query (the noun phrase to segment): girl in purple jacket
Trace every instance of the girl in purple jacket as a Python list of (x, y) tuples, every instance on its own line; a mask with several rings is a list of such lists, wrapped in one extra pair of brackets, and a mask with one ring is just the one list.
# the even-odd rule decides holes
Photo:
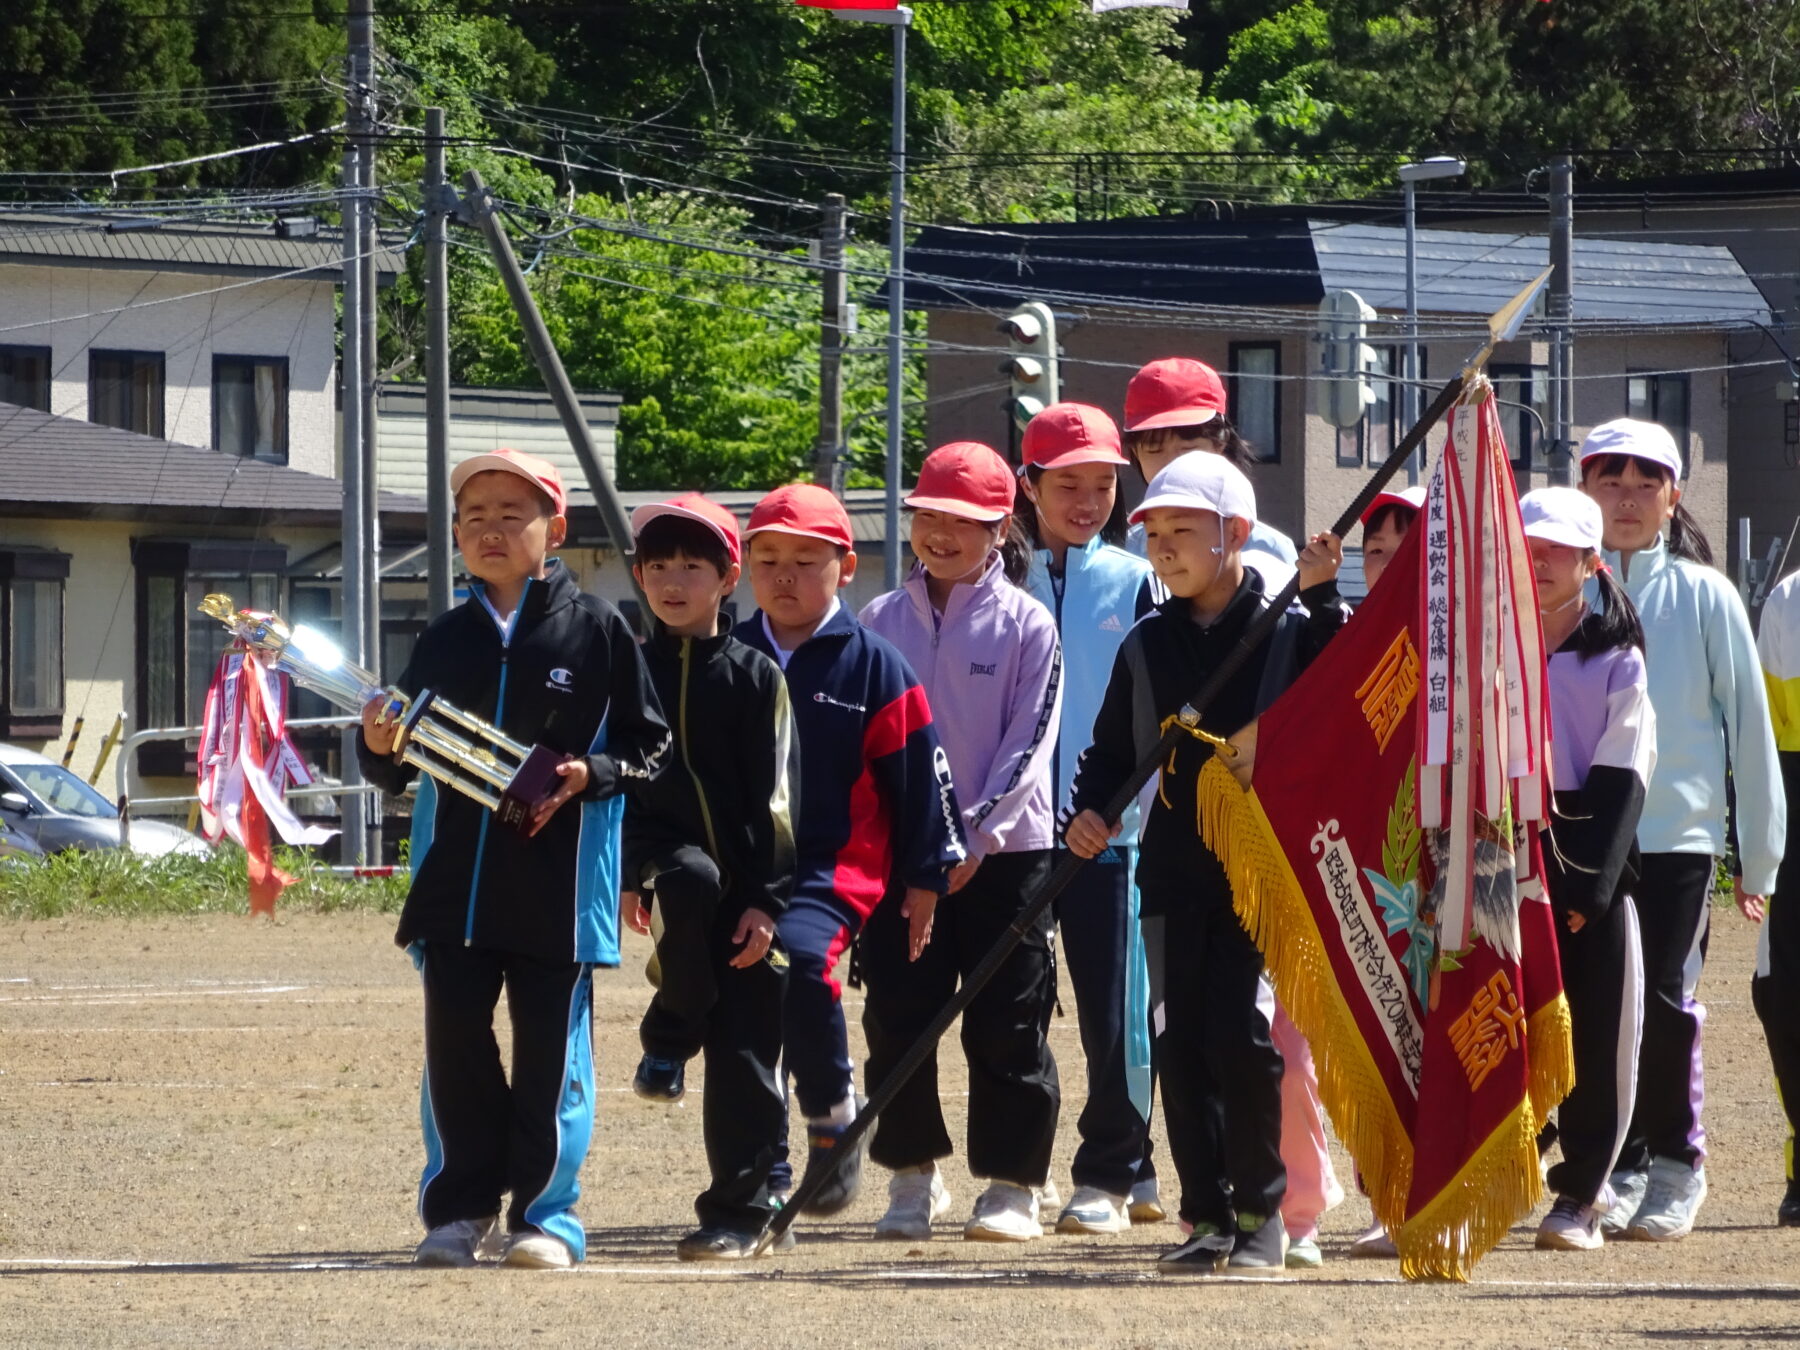
[[(936, 910), (932, 940), (913, 961), (896, 905), (877, 906), (859, 943), (870, 1081), (880, 1082), (1015, 919), (1050, 871), (1054, 832), (1051, 769), (1061, 710), (1061, 656), (1051, 614), (1009, 578), (1007, 556), (1023, 577), (1023, 549), (1006, 545), (1017, 480), (1003, 458), (984, 444), (946, 444), (928, 457), (907, 505), (913, 509), (911, 544), (918, 561), (903, 586), (874, 600), (861, 615), (862, 623), (900, 649), (925, 687), (959, 805), (969, 857), (950, 873), (950, 892)], [(963, 1232), (970, 1240), (1021, 1241), (1041, 1236), (1037, 1195), (1046, 1183), (1061, 1092), (1047, 1033), (1055, 1001), (1052, 917), (1046, 913), (963, 1015), (961, 1039), (969, 1070), (968, 1163), (973, 1176), (988, 1181)], [(878, 1121), (869, 1156), (892, 1171), (889, 1209), (876, 1226), (876, 1237), (923, 1241), (952, 1204), (937, 1163), (953, 1151), (939, 1102), (935, 1058), (916, 1072)]]
[(1625, 1143), (1635, 1097), (1644, 1004), (1644, 973), (1636, 909), (1631, 892), (1641, 870), (1636, 834), (1656, 759), (1656, 723), (1648, 692), (1643, 629), (1633, 603), (1601, 562), (1603, 515), (1595, 501), (1573, 488), (1550, 486), (1521, 498), (1520, 510), (1534, 565), (1548, 668), (1555, 809), (1544, 839), (1545, 879), (1550, 902), (1558, 912), (1561, 971), (1572, 1023), (1576, 1085), (1557, 1110), (1561, 1159), (1546, 1175), (1557, 1200), (1537, 1231), (1539, 1249), (1593, 1250), (1603, 1246), (1602, 1219), (1619, 1202), (1608, 1180)]

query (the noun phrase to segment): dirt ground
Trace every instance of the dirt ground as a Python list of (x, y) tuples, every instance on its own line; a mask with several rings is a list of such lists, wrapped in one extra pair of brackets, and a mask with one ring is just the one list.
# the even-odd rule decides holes
[[(1706, 986), (1711, 1198), (1692, 1239), (1672, 1246), (1621, 1243), (1590, 1255), (1536, 1253), (1522, 1223), (1465, 1287), (1407, 1287), (1390, 1264), (1346, 1261), (1344, 1247), (1369, 1217), (1356, 1197), (1326, 1217), (1324, 1270), (1280, 1281), (1159, 1280), (1152, 1259), (1178, 1237), (1171, 1223), (1108, 1239), (1049, 1238), (1020, 1248), (963, 1243), (956, 1227), (928, 1245), (875, 1244), (868, 1236), (886, 1192), (876, 1175), (844, 1222), (802, 1222), (794, 1252), (744, 1267), (679, 1265), (672, 1254), (703, 1181), (697, 1102), (656, 1108), (630, 1095), (647, 940), (630, 937), (625, 968), (597, 979), (600, 1121), (583, 1180), (590, 1259), (573, 1273), (412, 1270), (418, 1164), (419, 997), (410, 963), (390, 944), (391, 920), (367, 916), (16, 923), (0, 926), (0, 1345), (55, 1346), (803, 1345), (1377, 1344), (1417, 1337), (1437, 1346), (1800, 1341), (1800, 1232), (1772, 1227), (1781, 1191), (1781, 1124), (1761, 1034), (1748, 1002), (1754, 937), (1733, 911), (1719, 910)], [(1082, 1074), (1073, 1008), (1053, 1029), (1067, 1096), (1057, 1160), (1065, 1195)], [(976, 1191), (955, 1159), (946, 1173), (962, 1216)], [(951, 1057), (943, 1076), (953, 1122), (962, 1109), (960, 1068)]]

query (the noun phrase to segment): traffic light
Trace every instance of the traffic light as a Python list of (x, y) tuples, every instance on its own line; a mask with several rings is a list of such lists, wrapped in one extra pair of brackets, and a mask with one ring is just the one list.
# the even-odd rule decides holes
[(1374, 352), (1365, 342), (1368, 323), (1377, 317), (1376, 311), (1352, 290), (1327, 291), (1319, 306), (1319, 324), (1315, 339), (1318, 354), (1313, 387), (1314, 412), (1336, 428), (1356, 427), (1375, 398), (1371, 375), (1374, 365)]
[(1059, 398), (1060, 385), (1055, 320), (1051, 308), (1040, 302), (1029, 302), (1019, 306), (998, 327), (1008, 335), (1011, 352), (1001, 371), (1009, 375), (1011, 390), (1007, 406), (1013, 424), (1022, 431), (1032, 418)]

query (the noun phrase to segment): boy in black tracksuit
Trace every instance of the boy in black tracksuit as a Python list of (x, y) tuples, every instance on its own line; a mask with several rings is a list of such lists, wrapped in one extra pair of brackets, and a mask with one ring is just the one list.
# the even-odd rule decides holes
[[(1208, 1272), (1228, 1262), (1233, 1274), (1280, 1274), (1288, 1245), (1279, 1213), (1287, 1181), (1280, 1151), (1282, 1059), (1271, 1038), (1272, 995), (1261, 978), (1263, 960), (1237, 918), (1224, 867), (1199, 836), (1196, 794), (1198, 774), (1214, 748), (1204, 740), (1183, 740), (1161, 770), (1140, 848), (1138, 872), (1147, 947), (1164, 1014), (1158, 1061), (1169, 1147), (1182, 1187), (1180, 1216), (1193, 1226), (1193, 1238), (1161, 1259), (1167, 1267)], [(1171, 596), (1127, 634), (1073, 786), (1066, 839), (1075, 853), (1095, 857), (1119, 828), (1100, 811), (1158, 740), (1163, 721), (1179, 711), (1269, 603), (1259, 573), (1243, 567), (1240, 554), (1255, 513), (1254, 495), (1242, 473), (1216, 454), (1192, 454), (1175, 461), (1154, 479), (1132, 521), (1145, 520), (1148, 556)], [(1290, 610), (1206, 709), (1201, 727), (1214, 735), (1231, 735), (1248, 723), (1284, 691), (1344, 622), (1335, 582), (1340, 546), (1334, 536), (1318, 536), (1300, 556), (1301, 594), (1310, 614)]]
[[(787, 909), (794, 873), (793, 795), (798, 778), (798, 747), (785, 682), (775, 663), (731, 635), (718, 610), (740, 576), (738, 524), (727, 510), (695, 493), (633, 512), (637, 577), (657, 622), (642, 651), (662, 708), (676, 736), (671, 764), (627, 808), (623, 846), (624, 884), (647, 892), (662, 921), (656, 944), (661, 984), (639, 1029), (645, 1055), (633, 1085), (640, 1095), (667, 1102), (684, 1095), (684, 1062), (704, 1050), (707, 1070), (703, 1128), (712, 1182), (695, 1202), (700, 1228), (679, 1242), (676, 1254), (687, 1261), (747, 1257), (776, 1208), (769, 1197), (769, 1170), (783, 1141), (786, 1109), (779, 1073), (787, 957), (773, 942), (775, 920)], [(648, 915), (627, 895), (627, 923), (648, 932)]]
[[(503, 450), (462, 462), (452, 473), (458, 542), (472, 579), (472, 599), (435, 620), (422, 634), (398, 686), (410, 698), (426, 690), (522, 741), (566, 753), (560, 790), (537, 809), (529, 836), (499, 824), (486, 806), (429, 778), (422, 779), (413, 813), (412, 882), (395, 941), (413, 954), (424, 985), (426, 1069), (420, 1104), (427, 1156), (418, 1202), (429, 1233), (414, 1256), (423, 1265), (470, 1265), (496, 1221), (503, 1192), (511, 1191), (505, 1261), (516, 1266), (561, 1267), (583, 1258), (586, 1238), (573, 1209), (592, 1126), (591, 969), (618, 963), (615, 862), (623, 789), (654, 777), (670, 739), (634, 641), (618, 610), (580, 589), (560, 562), (546, 558), (566, 531), (562, 486), (553, 465)], [(366, 777), (389, 792), (401, 793), (416, 773), (394, 757), (395, 730), (379, 699), (366, 708), (358, 758)], [(511, 1083), (503, 1071), (491, 1020), (504, 987), (513, 1026)]]

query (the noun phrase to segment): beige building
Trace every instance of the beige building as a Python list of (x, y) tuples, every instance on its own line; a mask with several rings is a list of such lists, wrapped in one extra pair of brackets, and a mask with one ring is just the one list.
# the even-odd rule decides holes
[[(1134, 369), (1158, 357), (1187, 354), (1213, 365), (1226, 377), (1234, 420), (1260, 453), (1253, 477), (1263, 519), (1296, 537), (1328, 527), (1403, 433), (1397, 381), (1404, 300), (1403, 237), (1397, 228), (1309, 221), (1214, 225), (1158, 219), (1005, 228), (1005, 241), (986, 250), (966, 232), (925, 230), (909, 257), (936, 282), (915, 283), (908, 295), (930, 308), (929, 440), (980, 439), (1002, 448), (1017, 442), (1000, 392), (984, 396), (1008, 350), (996, 320), (1022, 300), (1048, 297), (1059, 316), (1061, 396), (1095, 404), (1121, 417), (1125, 385)], [(1728, 533), (1728, 366), (1733, 335), (1768, 321), (1768, 307), (1737, 261), (1723, 247), (1576, 241), (1576, 310), (1590, 321), (1578, 339), (1574, 434), (1624, 414), (1665, 421), (1686, 450), (1686, 500), (1723, 555)], [(1543, 236), (1421, 230), (1418, 248), (1423, 404), (1485, 339), (1484, 320), (1548, 264)], [(1375, 359), (1374, 401), (1359, 426), (1340, 431), (1314, 412), (1320, 346), (1314, 317), (1323, 294), (1352, 289), (1378, 312), (1366, 338)], [(1488, 368), (1500, 395), (1521, 491), (1547, 482), (1547, 348), (1529, 322), (1520, 339), (1497, 350)], [(1361, 567), (1352, 535), (1347, 590), (1357, 591)]]

